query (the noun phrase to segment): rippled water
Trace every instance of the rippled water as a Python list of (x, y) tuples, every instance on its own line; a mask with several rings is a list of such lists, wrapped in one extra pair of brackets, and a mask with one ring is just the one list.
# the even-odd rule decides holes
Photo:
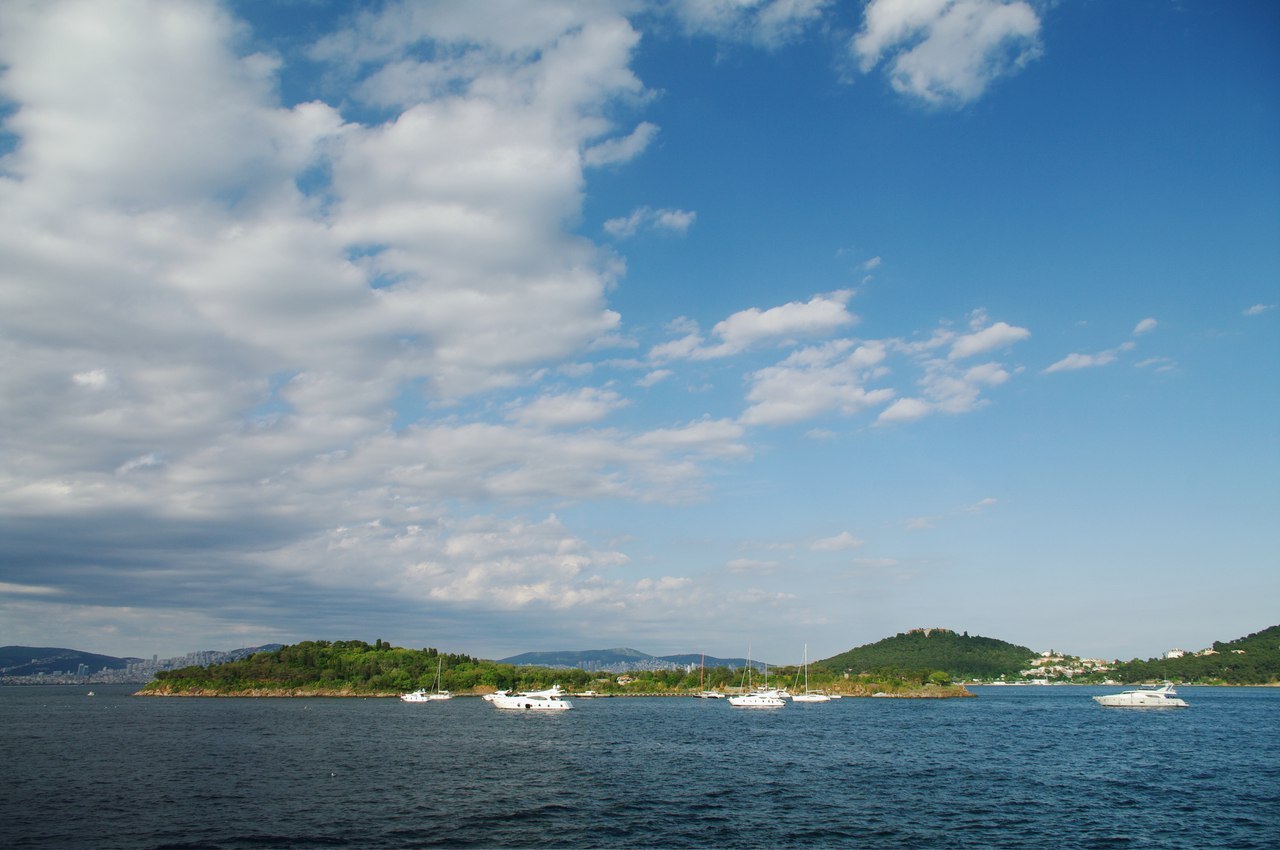
[(734, 709), (720, 701), (668, 698), (578, 700), (573, 712), (507, 713), (475, 698), (417, 705), (382, 699), (147, 699), (128, 696), (132, 688), (103, 687), (90, 699), (81, 687), (0, 687), (0, 846), (18, 848), (625, 847), (1280, 848), (1280, 689), (1182, 688), (1190, 710), (1105, 710), (1090, 701), (1091, 688), (986, 688), (973, 700), (846, 700), (768, 710)]

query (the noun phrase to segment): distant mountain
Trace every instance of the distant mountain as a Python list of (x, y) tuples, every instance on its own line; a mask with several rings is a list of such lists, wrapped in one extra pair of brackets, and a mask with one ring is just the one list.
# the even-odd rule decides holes
[(705, 663), (707, 668), (722, 667), (733, 669), (748, 666), (745, 658), (721, 658), (709, 656), (704, 657), (700, 654), (685, 654), (665, 656), (655, 656), (630, 648), (613, 648), (596, 650), (574, 651), (529, 652), (502, 659), (497, 662), (513, 665), (585, 670), (591, 672), (622, 672), (647, 669), (651, 670), (680, 669)]
[[(205, 650), (167, 659), (145, 659), (134, 657), (114, 657), (65, 648), (18, 646), (0, 647), (0, 677), (10, 681), (27, 681), (26, 677), (93, 677), (106, 671), (129, 671), (127, 681), (147, 681), (155, 671), (187, 666), (204, 666), (238, 660), (265, 651), (270, 651), (280, 648), (282, 644), (271, 644), (263, 646), (241, 648), (228, 651)], [(126, 681), (119, 674), (107, 679)]]
[(996, 639), (958, 634), (948, 628), (917, 629), (862, 646), (821, 661), (813, 662), (812, 666), (836, 672), (848, 671), (854, 673), (896, 670), (907, 672), (930, 671), (944, 671), (956, 678), (993, 678), (1002, 675), (1017, 675), (1036, 654), (1033, 650)]
[(64, 648), (19, 646), (0, 647), (0, 676), (26, 676), (59, 673), (76, 673), (80, 665), (85, 665), (90, 673), (105, 669), (120, 670), (143, 660), (136, 658), (120, 658)]

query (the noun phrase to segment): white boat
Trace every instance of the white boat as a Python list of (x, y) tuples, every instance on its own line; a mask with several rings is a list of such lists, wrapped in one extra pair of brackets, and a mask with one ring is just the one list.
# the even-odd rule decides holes
[(764, 689), (749, 693), (728, 697), (729, 705), (739, 707), (782, 707), (787, 704), (777, 689)]
[(485, 699), (493, 704), (495, 708), (519, 710), (567, 710), (573, 707), (571, 703), (563, 698), (563, 692), (557, 685), (552, 688), (540, 691), (532, 691), (516, 693), (502, 692), (486, 695)]
[(795, 694), (790, 698), (795, 702), (821, 703), (831, 701), (831, 696), (824, 693), (811, 692), (809, 688), (808, 675), (807, 648), (807, 643), (804, 647), (804, 692)]
[(701, 699), (724, 699), (726, 695), (720, 692), (711, 690), (704, 690), (697, 694), (697, 697)]
[(1159, 688), (1151, 689), (1140, 689), (1122, 692), (1117, 694), (1094, 696), (1093, 700), (1104, 706), (1114, 707), (1184, 708), (1189, 706), (1185, 701), (1178, 697), (1171, 684), (1166, 684)]
[(431, 691), (420, 689), (400, 696), (401, 700), (414, 703), (447, 700), (452, 698), (450, 691), (440, 690), (442, 667), (442, 657), (438, 657), (438, 663), (437, 676), (435, 682), (435, 689)]
[[(765, 687), (758, 687), (745, 693), (728, 697), (728, 705), (738, 707), (784, 707), (786, 703), (783, 696), (785, 691), (767, 688), (767, 663), (764, 668), (765, 682)], [(748, 663), (744, 676), (745, 687), (750, 689), (752, 668), (749, 651)]]

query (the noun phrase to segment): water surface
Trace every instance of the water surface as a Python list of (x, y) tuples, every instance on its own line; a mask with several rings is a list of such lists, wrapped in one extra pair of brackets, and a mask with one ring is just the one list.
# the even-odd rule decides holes
[(1280, 689), (1182, 688), (1189, 710), (1104, 710), (1088, 696), (1117, 689), (1073, 687), (977, 688), (977, 700), (846, 699), (827, 704), (791, 704), (781, 709), (733, 709), (723, 701), (668, 698), (576, 700), (573, 712), (502, 713), (478, 698), (415, 705), (387, 699), (132, 698), (133, 687), (101, 686), (93, 698), (75, 686), (0, 687), (0, 846), (15, 848), (626, 847), (1280, 848)]

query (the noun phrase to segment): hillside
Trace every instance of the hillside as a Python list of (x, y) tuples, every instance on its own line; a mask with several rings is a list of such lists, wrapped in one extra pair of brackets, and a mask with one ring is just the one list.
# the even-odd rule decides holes
[(120, 658), (64, 648), (19, 646), (0, 647), (0, 675), (11, 676), (30, 676), (40, 674), (75, 673), (80, 665), (85, 665), (92, 673), (103, 669), (120, 670), (141, 660), (136, 658)]
[(813, 667), (833, 672), (872, 673), (879, 671), (944, 671), (954, 678), (993, 678), (1002, 675), (1017, 675), (1035, 654), (1031, 649), (995, 639), (956, 633), (947, 629), (917, 629), (862, 646), (812, 664)]
[(1280, 684), (1280, 624), (1228, 642), (1215, 642), (1209, 650), (1172, 659), (1133, 660), (1119, 664), (1110, 675), (1115, 680), (1128, 683), (1157, 681), (1221, 683), (1243, 685)]

